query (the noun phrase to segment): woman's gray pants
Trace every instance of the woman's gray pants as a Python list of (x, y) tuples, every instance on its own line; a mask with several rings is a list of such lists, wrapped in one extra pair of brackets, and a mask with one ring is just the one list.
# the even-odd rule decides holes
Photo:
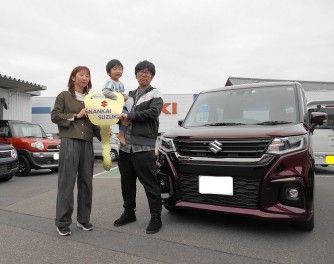
[(62, 138), (59, 156), (59, 163), (58, 190), (56, 204), (56, 216), (55, 223), (57, 227), (68, 227), (72, 222), (72, 216), (74, 205), (74, 200), (73, 193), (76, 180), (77, 180), (77, 187), (78, 191), (77, 196), (77, 221), (81, 223), (89, 223), (92, 204), (92, 185), (94, 161), (93, 145), (91, 141), (86, 141), (78, 139), (66, 138)]

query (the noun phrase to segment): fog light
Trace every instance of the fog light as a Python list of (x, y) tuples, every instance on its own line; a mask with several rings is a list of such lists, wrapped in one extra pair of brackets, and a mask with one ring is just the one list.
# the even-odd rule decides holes
[(158, 177), (161, 193), (168, 193), (170, 189), (169, 184), (168, 176), (166, 174), (159, 172), (157, 175)]
[(288, 195), (287, 199), (294, 200), (298, 200), (299, 198), (299, 193), (298, 189), (292, 188), (287, 190)]
[(160, 186), (161, 188), (165, 188), (166, 184), (164, 179), (160, 179)]
[(304, 206), (304, 196), (303, 192), (302, 187), (299, 183), (292, 182), (290, 183), (286, 183), (282, 184), (281, 188), (279, 201), (283, 204), (296, 207), (303, 208)]

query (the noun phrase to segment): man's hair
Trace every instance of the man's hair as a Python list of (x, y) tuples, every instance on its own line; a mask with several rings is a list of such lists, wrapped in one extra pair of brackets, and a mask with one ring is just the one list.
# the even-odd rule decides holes
[(123, 66), (122, 64), (119, 60), (115, 59), (113, 59), (109, 61), (106, 66), (106, 71), (109, 75), (111, 69), (116, 66), (121, 66), (123, 70)]
[(154, 64), (146, 60), (139, 62), (135, 67), (135, 74), (137, 75), (138, 72), (142, 70), (147, 69), (151, 72), (152, 76), (155, 76), (155, 72), (156, 73)]

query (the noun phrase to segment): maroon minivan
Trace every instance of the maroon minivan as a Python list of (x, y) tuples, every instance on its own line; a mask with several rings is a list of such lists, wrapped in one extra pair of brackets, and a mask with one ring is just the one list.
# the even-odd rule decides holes
[(164, 207), (168, 210), (187, 208), (208, 210), (269, 219), (283, 219), (296, 221), (297, 225), (304, 230), (312, 230), (314, 226), (314, 159), (309, 137), (316, 124), (321, 124), (327, 119), (326, 114), (307, 109), (305, 94), (301, 85), (296, 82), (276, 82), (274, 83), (258, 83), (225, 87), (218, 89), (201, 92), (192, 105), (185, 119), (175, 128), (168, 131), (161, 137), (157, 159), (157, 172), (160, 182)]

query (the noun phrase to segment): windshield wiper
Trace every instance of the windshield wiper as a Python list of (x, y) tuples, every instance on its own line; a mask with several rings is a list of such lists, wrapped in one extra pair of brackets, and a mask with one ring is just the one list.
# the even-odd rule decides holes
[(231, 122), (227, 123), (212, 123), (206, 124), (203, 126), (231, 126), (246, 125), (243, 123), (236, 123)]
[(294, 122), (282, 121), (263, 121), (265, 122), (255, 123), (255, 125), (273, 125), (288, 124), (292, 123)]

